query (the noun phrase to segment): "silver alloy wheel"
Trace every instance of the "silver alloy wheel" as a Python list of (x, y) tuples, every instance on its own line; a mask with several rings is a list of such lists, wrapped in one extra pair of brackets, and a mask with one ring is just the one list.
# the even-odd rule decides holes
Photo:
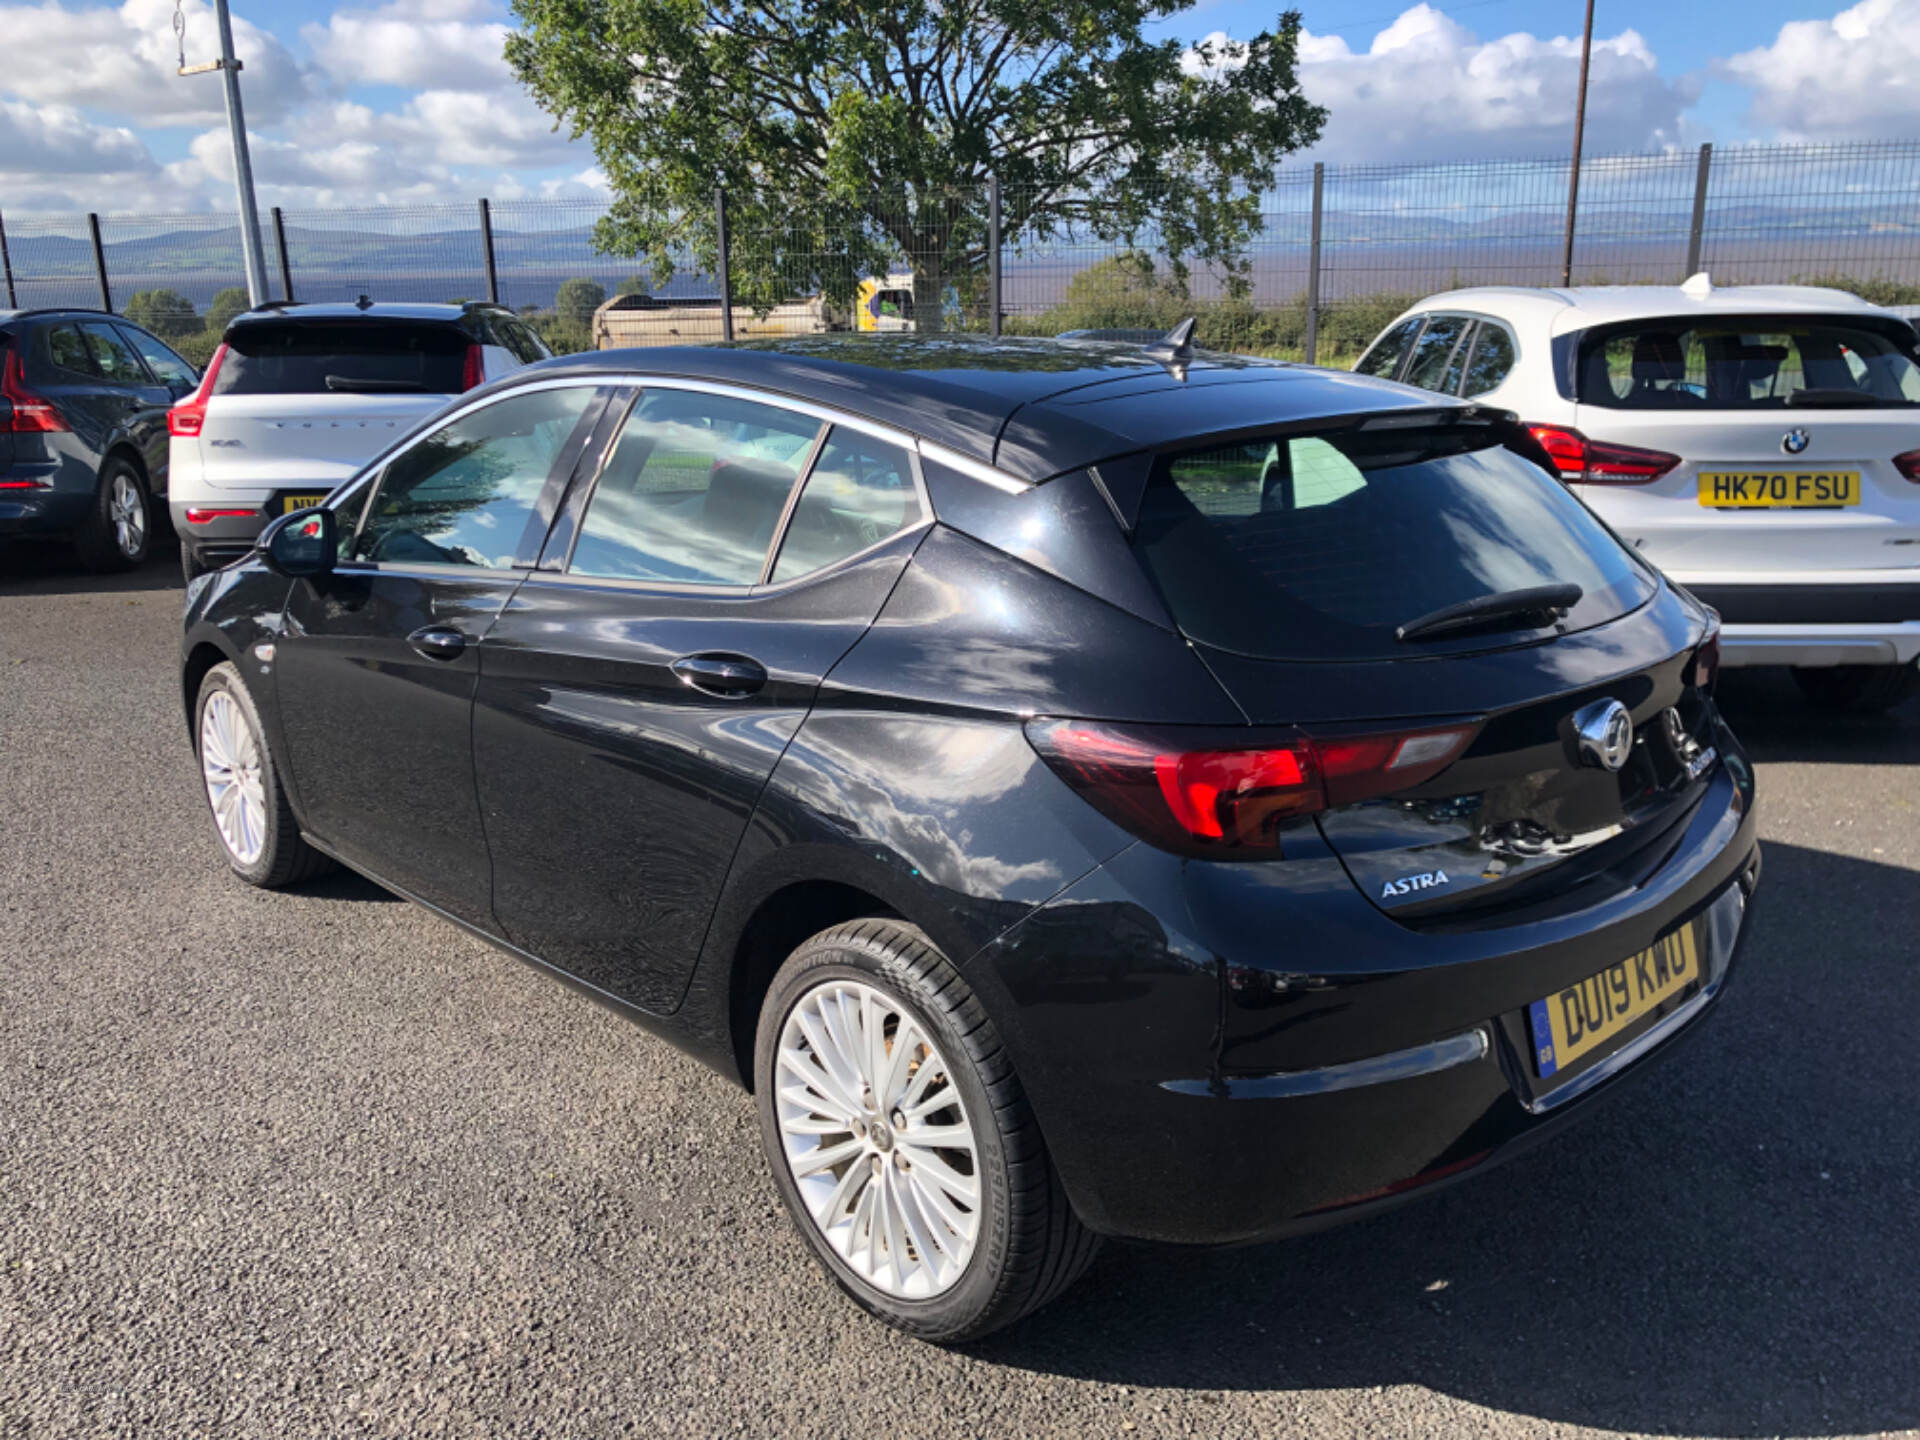
[(962, 1278), (981, 1229), (981, 1176), (976, 1139), (961, 1096), (944, 1060), (916, 1020), (883, 992), (858, 982), (831, 978), (802, 994), (783, 1022), (778, 1051), (776, 1111), (786, 1162), (811, 1218), (827, 1241), (860, 1278), (891, 1296), (922, 1300), (944, 1293)]
[(123, 471), (113, 477), (110, 496), (110, 517), (115, 529), (116, 542), (122, 555), (131, 559), (139, 554), (147, 528), (146, 511), (137, 481)]
[(230, 694), (218, 689), (210, 695), (202, 711), (200, 743), (203, 776), (212, 811), (222, 839), (233, 858), (243, 866), (257, 863), (266, 843), (267, 813), (259, 745), (241, 708)]

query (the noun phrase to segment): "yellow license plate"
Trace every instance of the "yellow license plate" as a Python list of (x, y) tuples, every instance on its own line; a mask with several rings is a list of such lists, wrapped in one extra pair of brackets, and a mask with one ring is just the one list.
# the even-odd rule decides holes
[(1529, 1016), (1538, 1074), (1545, 1079), (1608, 1042), (1701, 979), (1700, 940), (1697, 921), (1665, 937), (1645, 951), (1542, 1000), (1532, 1002)]
[(1698, 496), (1700, 505), (1713, 508), (1836, 508), (1861, 504), (1861, 479), (1859, 471), (1742, 471), (1703, 471), (1698, 474)]
[(327, 496), (323, 494), (287, 496), (282, 499), (282, 513), (286, 514), (317, 507), (323, 504)]

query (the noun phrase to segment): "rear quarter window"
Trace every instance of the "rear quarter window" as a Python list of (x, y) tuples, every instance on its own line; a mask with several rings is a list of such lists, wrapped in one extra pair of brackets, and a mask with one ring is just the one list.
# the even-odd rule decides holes
[[(1183, 632), (1201, 643), (1256, 657), (1298, 660), (1404, 658), (1432, 652), (1395, 639), (1396, 627), (1448, 605), (1499, 592), (1568, 581), (1581, 585), (1582, 599), (1566, 620), (1569, 630), (1602, 623), (1638, 606), (1653, 592), (1654, 580), (1574, 498), (1534, 464), (1503, 446), (1488, 427), (1453, 422), (1428, 429), (1348, 429), (1190, 450), (1158, 460), (1142, 503), (1134, 543)], [(1479, 648), (1500, 642), (1482, 635), (1469, 642)]]
[(225, 339), (230, 350), (215, 379), (213, 395), (361, 393), (460, 393), (469, 338), (457, 326), (346, 319), (338, 321), (255, 322), (231, 328)]

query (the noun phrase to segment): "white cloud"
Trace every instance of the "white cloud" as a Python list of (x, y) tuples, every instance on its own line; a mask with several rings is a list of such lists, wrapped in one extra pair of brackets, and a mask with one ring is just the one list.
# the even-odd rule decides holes
[(1753, 91), (1751, 119), (1786, 140), (1850, 140), (1913, 134), (1920, 119), (1920, 0), (1864, 0), (1826, 20), (1795, 21), (1782, 26), (1773, 44), (1734, 56), (1718, 68)]
[[(1522, 31), (1486, 41), (1425, 2), (1405, 11), (1360, 51), (1341, 38), (1302, 32), (1299, 81), (1307, 97), (1330, 110), (1329, 122), (1311, 157), (1332, 161), (1436, 161), (1560, 154), (1570, 146), (1579, 57), (1579, 36), (1542, 38)], [(1587, 121), (1587, 148), (1595, 153), (1657, 149), (1678, 140), (1684, 111), (1696, 96), (1691, 81), (1663, 79), (1644, 39), (1631, 29), (1594, 41)], [(1217, 48), (1226, 37), (1217, 33), (1207, 39)], [(1202, 68), (1191, 51), (1187, 68)]]
[(309, 24), (301, 32), (322, 70), (339, 85), (384, 84), (413, 88), (496, 91), (513, 89), (515, 83), (502, 54), (508, 26), (485, 16), (490, 8), (473, 0), (397, 0), (378, 10), (341, 10), (331, 15), (325, 25)]
[[(70, 9), (56, 0), (36, 5), (0, 5), (0, 34), (12, 56), (35, 58), (9, 64), (0, 75), (0, 90), (12, 98), (39, 104), (95, 108), (138, 120), (143, 127), (211, 124), (224, 115), (222, 87), (218, 75), (179, 77), (172, 0), (126, 0), (116, 8)], [(233, 20), (236, 53), (244, 65), (245, 97), (250, 119), (268, 123), (284, 117), (303, 97), (307, 83), (298, 63), (278, 40), (237, 14)], [(218, 38), (212, 6), (204, 0), (186, 0), (188, 62), (195, 63), (218, 57)]]

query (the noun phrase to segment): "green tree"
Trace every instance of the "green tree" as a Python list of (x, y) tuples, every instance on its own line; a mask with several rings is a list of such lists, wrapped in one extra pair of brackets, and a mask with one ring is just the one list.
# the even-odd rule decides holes
[(248, 292), (242, 287), (228, 287), (215, 292), (205, 318), (205, 328), (217, 335), (222, 333), (235, 317), (251, 308)]
[(594, 313), (607, 297), (604, 287), (589, 278), (574, 277), (563, 282), (557, 291), (554, 309), (559, 319), (567, 324), (590, 327)]
[(177, 292), (169, 289), (150, 289), (133, 293), (126, 302), (123, 313), (127, 319), (163, 338), (175, 338), (189, 334), (202, 328), (200, 319), (191, 302)]
[(615, 295), (651, 295), (651, 285), (646, 277), (639, 275), (631, 275), (621, 282), (615, 289)]
[(1326, 113), (1301, 96), (1296, 75), (1299, 12), (1289, 11), (1248, 42), (1149, 39), (1147, 30), (1193, 7), (1191, 0), (645, 0), (517, 0), (505, 57), (538, 103), (593, 146), (615, 196), (595, 235), (602, 250), (646, 258), (659, 285), (687, 255), (705, 269), (717, 265), (712, 202), (715, 184), (728, 189), (734, 293), (761, 308), (812, 285), (845, 304), (863, 274), (884, 274), (900, 261), (912, 266), (916, 317), (924, 328), (938, 327), (949, 286), (974, 299), (986, 254), (981, 186), (997, 175), (1008, 194), (1005, 233), (1011, 242), (1082, 233), (1163, 253), (1180, 279), (1193, 259), (1222, 268), (1231, 287), (1244, 288), (1245, 242), (1260, 226), (1257, 187), (1285, 155), (1318, 138)]

